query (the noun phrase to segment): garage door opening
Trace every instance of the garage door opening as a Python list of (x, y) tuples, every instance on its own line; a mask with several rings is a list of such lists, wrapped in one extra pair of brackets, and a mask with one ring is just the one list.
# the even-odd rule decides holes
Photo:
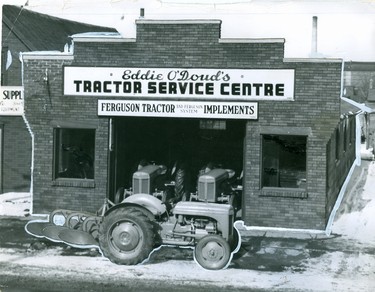
[(197, 180), (201, 171), (208, 166), (235, 170), (235, 177), (240, 178), (243, 170), (243, 147), (245, 131), (245, 120), (226, 120), (155, 118), (121, 117), (113, 119), (113, 149), (111, 153), (110, 180), (110, 199), (113, 200), (116, 192), (119, 188), (130, 188), (132, 183), (132, 175), (138, 168), (140, 164), (149, 164), (164, 165), (170, 172), (177, 162), (186, 164), (189, 174), (189, 183), (191, 191), (196, 190)]

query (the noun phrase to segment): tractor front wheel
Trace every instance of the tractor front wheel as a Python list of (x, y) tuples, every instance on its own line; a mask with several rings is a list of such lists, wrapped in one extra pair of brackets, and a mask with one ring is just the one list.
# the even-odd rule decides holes
[(100, 227), (99, 243), (103, 254), (113, 262), (117, 264), (128, 265), (134, 265), (140, 263), (148, 257), (153, 248), (154, 242), (154, 234), (152, 224), (149, 218), (140, 211), (134, 208), (119, 208), (107, 215), (104, 219)]
[(198, 264), (204, 268), (210, 270), (218, 270), (223, 268), (227, 266), (227, 265), (230, 260), (231, 253), (231, 249), (227, 241), (222, 237), (218, 235), (206, 235), (198, 241), (194, 251), (194, 257)]

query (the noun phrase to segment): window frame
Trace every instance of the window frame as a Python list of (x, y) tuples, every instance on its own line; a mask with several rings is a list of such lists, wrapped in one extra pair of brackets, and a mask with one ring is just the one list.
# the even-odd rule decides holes
[[(260, 179), (260, 183), (261, 189), (269, 188), (276, 189), (280, 189), (305, 190), (306, 188), (306, 182), (307, 178), (301, 179), (301, 183), (303, 183), (304, 187), (298, 187), (300, 186), (295, 187), (289, 186), (291, 187), (274, 186), (264, 185), (264, 153), (264, 142), (265, 136), (286, 137), (286, 136), (293, 137), (304, 138), (305, 140), (305, 159), (304, 163), (305, 167), (305, 176), (307, 176), (307, 152), (308, 136), (304, 135), (276, 134), (262, 134), (261, 137), (261, 154), (260, 156), (261, 160)], [(278, 159), (280, 158), (280, 154), (278, 154)], [(281, 168), (280, 167), (278, 171), (279, 173)]]
[[(291, 129), (291, 131), (282, 131), (278, 130), (274, 131), (261, 131), (260, 136), (260, 170), (260, 176), (259, 184), (261, 192), (260, 191), (260, 196), (284, 197), (295, 198), (307, 198), (308, 164), (308, 151), (309, 135), (311, 131), (310, 128), (300, 128), (296, 129)], [(306, 177), (304, 183), (304, 187), (288, 187), (268, 186), (264, 186), (263, 158), (263, 146), (264, 136), (268, 135), (281, 136), (297, 136), (305, 138), (305, 167)]]
[[(86, 187), (90, 188), (95, 187), (95, 156), (97, 144), (96, 146), (96, 139), (97, 131), (96, 127), (89, 127), (85, 126), (73, 127), (69, 125), (65, 126), (53, 126), (53, 145), (52, 178), (52, 185), (55, 186), (80, 187)], [(58, 145), (56, 144), (61, 144), (61, 141), (58, 141), (58, 133), (62, 130), (92, 130), (93, 132), (93, 164), (92, 168), (93, 174), (93, 178), (85, 178), (63, 177), (59, 177), (57, 173), (58, 161), (58, 156), (59, 150), (57, 149)]]

